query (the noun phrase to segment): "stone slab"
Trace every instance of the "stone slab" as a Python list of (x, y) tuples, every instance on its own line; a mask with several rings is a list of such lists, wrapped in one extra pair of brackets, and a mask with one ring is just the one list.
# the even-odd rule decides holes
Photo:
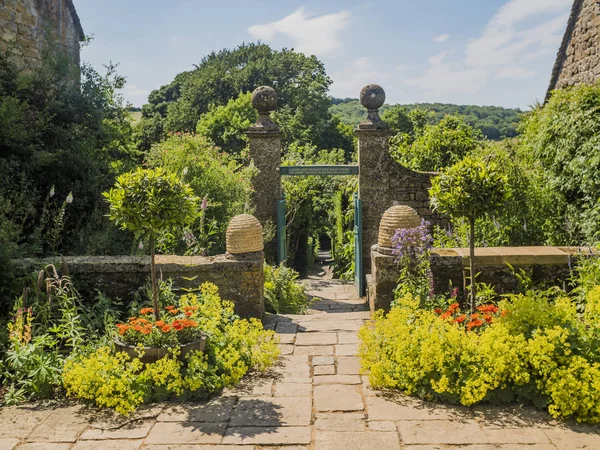
[(394, 401), (375, 396), (366, 396), (366, 403), (369, 414), (369, 420), (389, 421), (412, 420), (439, 420), (450, 419), (453, 415), (451, 410), (442, 406), (430, 404), (417, 400), (402, 396), (402, 399)]
[(431, 420), (429, 421), (401, 421), (397, 423), (399, 433), (404, 444), (445, 444), (449, 445), (464, 444), (468, 443), (473, 444), (490, 444), (489, 439), (476, 421), (470, 421)]
[(236, 444), (249, 445), (306, 445), (310, 444), (311, 438), (311, 427), (233, 427), (228, 429), (222, 443), (228, 445)]
[(515, 428), (489, 429), (483, 427), (483, 430), (490, 443), (495, 444), (549, 444), (550, 440), (549, 439), (542, 429), (534, 428)]
[(150, 432), (144, 443), (149, 444), (220, 444), (226, 429), (226, 424), (189, 422), (157, 422)]
[[(271, 396), (273, 384), (273, 380), (265, 378), (250, 378), (243, 380), (238, 386), (225, 390), (224, 396), (243, 397)], [(216, 413), (225, 410), (231, 409), (229, 403), (220, 404), (217, 398), (215, 402), (209, 410)], [(215, 419), (214, 422), (218, 422)]]
[(559, 450), (600, 449), (600, 434), (592, 429), (587, 427), (584, 428), (580, 427), (574, 429), (558, 427), (544, 430), (545, 433), (550, 440), (556, 447)]
[(312, 385), (308, 383), (276, 383), (274, 397), (312, 397)]
[[(0, 438), (0, 449), (5, 450), (12, 450), (19, 444), (20, 440), (21, 439), (13, 438)], [(38, 447), (38, 449), (42, 450), (42, 447)], [(70, 449), (67, 445), (66, 450)]]
[(298, 333), (295, 342), (296, 346), (311, 346), (332, 345), (337, 344), (337, 334), (330, 332), (328, 333)]
[(251, 427), (256, 425), (277, 427), (284, 426), (300, 426), (309, 425), (311, 420), (312, 406), (312, 402), (310, 397), (282, 397), (280, 398), (245, 398), (240, 400), (234, 411), (230, 421), (230, 426), (241, 427)]
[(80, 435), (88, 428), (89, 423), (82, 407), (76, 405), (75, 407), (61, 408), (56, 410), (26, 438), (30, 442), (75, 442)]
[[(316, 416), (316, 420), (314, 425), (317, 430), (334, 431), (345, 431), (352, 430), (354, 431), (367, 430), (366, 426), (366, 422), (364, 417), (364, 413), (356, 413), (352, 412), (342, 413), (323, 413), (319, 412)], [(392, 431), (397, 431), (394, 423), (394, 427)]]
[(364, 410), (364, 406), (360, 392), (359, 387), (347, 385), (325, 385), (321, 386), (315, 386), (314, 393), (314, 406), (317, 412), (334, 412), (339, 411), (343, 412), (358, 411)]
[(358, 350), (358, 344), (341, 344), (335, 346), (335, 354), (338, 356), (354, 356), (357, 354)]
[(294, 350), (294, 354), (297, 355), (320, 356), (333, 355), (333, 345), (325, 345), (323, 346), (296, 346)]
[(44, 410), (33, 407), (12, 406), (0, 408), (0, 438), (11, 438), (22, 439), (28, 436), (35, 428), (52, 414), (53, 410)]
[(333, 365), (335, 362), (335, 360), (333, 356), (317, 356), (313, 357), (312, 362), (313, 366), (329, 365)]
[(312, 379), (315, 386), (329, 384), (338, 384), (353, 385), (357, 385), (361, 384), (361, 378), (357, 375), (324, 375), (320, 376), (316, 376)]
[[(221, 397), (202, 404), (194, 404), (172, 405), (164, 409), (157, 419), (160, 422), (208, 422), (225, 423), (230, 419), (233, 408), (236, 402), (236, 398), (225, 397)], [(269, 393), (272, 382), (269, 382)]]
[(360, 361), (358, 357), (337, 357), (337, 373), (340, 375), (358, 375), (360, 372)]
[(313, 367), (313, 372), (315, 376), (322, 375), (331, 375), (335, 374), (335, 366), (333, 365), (324, 365), (320, 366), (317, 366)]
[(143, 440), (86, 440), (84, 441), (78, 441), (72, 448), (72, 450), (111, 450), (136, 450), (140, 449), (143, 443)]
[(98, 428), (89, 428), (80, 435), (80, 440), (126, 439), (142, 439), (146, 437), (154, 424), (154, 420), (148, 420), (144, 421), (130, 423), (120, 428), (103, 430)]
[(281, 356), (282, 355), (292, 355), (294, 351), (294, 345), (290, 344), (280, 344), (279, 347)]
[(354, 344), (359, 342), (358, 336), (356, 332), (339, 332), (337, 333), (338, 337), (338, 343), (341, 344)]
[(349, 431), (344, 432), (326, 431), (317, 431), (315, 450), (360, 450), (371, 449), (400, 450), (400, 445), (397, 433), (393, 432), (371, 432)]

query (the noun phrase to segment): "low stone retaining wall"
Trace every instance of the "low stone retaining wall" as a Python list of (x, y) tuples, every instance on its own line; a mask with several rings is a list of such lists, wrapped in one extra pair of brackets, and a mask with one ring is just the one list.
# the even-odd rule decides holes
[[(157, 275), (165, 280), (171, 278), (175, 288), (194, 288), (205, 282), (211, 282), (218, 286), (221, 297), (234, 302), (236, 313), (243, 317), (261, 317), (264, 312), (264, 276), (263, 267), (264, 257), (262, 251), (240, 255), (221, 255), (210, 257), (157, 255), (156, 260)], [(92, 294), (96, 288), (112, 298), (130, 299), (136, 291), (148, 281), (150, 276), (150, 257), (116, 256), (75, 256), (62, 259), (66, 264), (77, 288), (83, 294)], [(49, 264), (61, 265), (61, 259), (48, 258), (46, 259), (23, 259), (15, 262), (24, 270), (31, 272), (39, 270)]]
[[(568, 288), (567, 283), (571, 275), (571, 271), (581, 256), (591, 254), (590, 250), (577, 247), (503, 247), (499, 248), (476, 248), (475, 253), (476, 272), (480, 273), (476, 281), (492, 285), (499, 294), (518, 292), (519, 282), (507, 264), (512, 265), (518, 274), (520, 269), (525, 269), (535, 285), (556, 286)], [(431, 266), (434, 288), (437, 293), (448, 293), (455, 287), (459, 288), (461, 299), (465, 289), (463, 271), (469, 267), (469, 248), (455, 248), (453, 249), (434, 249), (431, 253)], [(368, 293), (371, 310), (388, 309), (394, 297), (393, 293), (399, 277), (399, 269), (393, 256), (380, 253), (376, 244), (371, 249), (371, 274)]]

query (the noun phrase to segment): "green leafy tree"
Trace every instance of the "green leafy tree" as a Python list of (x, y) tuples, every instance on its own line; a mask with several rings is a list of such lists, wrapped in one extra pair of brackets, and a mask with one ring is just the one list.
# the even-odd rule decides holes
[(570, 89), (555, 91), (546, 105), (535, 108), (533, 112), (526, 117), (521, 126), (522, 140), (525, 150), (530, 152), (542, 165), (546, 172), (546, 183), (562, 197), (565, 207), (561, 216), (565, 218), (563, 225), (576, 243), (597, 241), (600, 234), (600, 141), (600, 83), (592, 86), (580, 85)]
[[(447, 115), (437, 125), (425, 125), (422, 131), (416, 131), (414, 141), (409, 145), (403, 145), (397, 155), (403, 163), (416, 170), (427, 171), (436, 171), (455, 163), (481, 146), (483, 138), (481, 133), (466, 123), (459, 115)], [(419, 114), (414, 119), (426, 120)], [(419, 130), (417, 122), (415, 120), (415, 130)], [(408, 144), (408, 140), (403, 140), (402, 144)]]
[(194, 70), (177, 75), (172, 83), (152, 92), (149, 97), (149, 103), (143, 107), (142, 128), (149, 125), (148, 121), (158, 113), (161, 117), (163, 132), (194, 132), (201, 116), (210, 111), (211, 107), (225, 106), (229, 101), (262, 85), (274, 86), (278, 94), (278, 110), (275, 118), (281, 126), (285, 142), (296, 141), (318, 143), (327, 126), (328, 120), (331, 116), (328, 110), (330, 102), (326, 95), (331, 82), (322, 63), (314, 56), (309, 56), (286, 49), (279, 51), (271, 49), (268, 45), (251, 43), (212, 53), (203, 58)]
[[(160, 144), (156, 144), (151, 148), (146, 161), (150, 168), (161, 168), (176, 175), (190, 185), (196, 196), (203, 199), (201, 213), (191, 226), (191, 233), (187, 233), (189, 241), (183, 250), (190, 254), (206, 255), (225, 251), (225, 231), (232, 217), (239, 214), (250, 212), (248, 206), (250, 202), (251, 179), (256, 169), (249, 166), (244, 166), (232, 156), (215, 147), (207, 138), (199, 135), (175, 134)], [(175, 252), (181, 251), (182, 241), (162, 241), (165, 250)]]
[(160, 168), (154, 169), (139, 169), (122, 175), (118, 177), (114, 188), (103, 194), (110, 206), (110, 219), (123, 229), (133, 232), (135, 238), (147, 243), (150, 248), (152, 292), (155, 317), (159, 321), (158, 290), (155, 263), (155, 247), (157, 239), (166, 233), (175, 233), (193, 221), (197, 213), (197, 200), (191, 188), (176, 177)]
[(251, 98), (251, 93), (245, 93), (234, 99), (229, 100), (225, 106), (212, 106), (209, 111), (201, 116), (196, 128), (196, 132), (207, 137), (218, 146), (230, 154), (239, 155), (246, 146), (247, 140), (245, 132), (255, 121), (257, 117), (256, 110), (252, 107)]
[(411, 134), (413, 131), (413, 122), (406, 107), (399, 105), (395, 105), (387, 109), (385, 109), (381, 117), (390, 127), (395, 134), (402, 133)]
[(430, 191), (430, 200), (432, 208), (455, 219), (465, 218), (469, 223), (469, 231), (471, 308), (473, 314), (476, 309), (476, 289), (474, 260), (475, 238), (475, 222), (478, 218), (496, 211), (503, 207), (511, 195), (506, 177), (493, 162), (488, 163), (471, 157), (467, 157), (454, 165), (443, 170), (440, 175), (433, 179)]

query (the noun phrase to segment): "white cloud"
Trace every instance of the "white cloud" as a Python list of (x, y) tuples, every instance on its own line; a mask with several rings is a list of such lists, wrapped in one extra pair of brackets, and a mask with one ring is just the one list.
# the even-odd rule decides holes
[(450, 35), (448, 34), (443, 34), (433, 38), (433, 42), (441, 43), (446, 41), (449, 39)]
[(342, 46), (338, 33), (349, 26), (351, 13), (344, 11), (311, 18), (306, 15), (304, 8), (300, 9), (278, 21), (265, 24), (253, 25), (247, 30), (254, 38), (270, 42), (275, 40), (278, 34), (286, 35), (293, 41), (295, 50), (309, 55), (313, 54), (319, 56), (329, 54)]
[(410, 66), (399, 65), (392, 71), (381, 70), (381, 68), (368, 57), (362, 57), (354, 60), (351, 65), (338, 72), (332, 73), (331, 77), (333, 81), (330, 90), (332, 96), (340, 98), (358, 98), (360, 91), (365, 85), (374, 83), (382, 85), (386, 91), (386, 95), (388, 99), (399, 99), (404, 92), (399, 89), (400, 85), (398, 79), (401, 73)]
[(536, 74), (530, 68), (530, 62), (551, 52), (556, 52), (566, 25), (568, 10), (573, 0), (509, 0), (496, 13), (486, 26), (481, 36), (468, 42), (464, 57), (452, 63), (446, 62), (448, 54), (444, 52), (429, 59), (429, 67), (422, 76), (408, 80), (407, 84), (419, 87), (430, 94), (457, 93), (474, 93), (482, 89), (493, 79), (511, 79), (518, 80), (528, 78)]

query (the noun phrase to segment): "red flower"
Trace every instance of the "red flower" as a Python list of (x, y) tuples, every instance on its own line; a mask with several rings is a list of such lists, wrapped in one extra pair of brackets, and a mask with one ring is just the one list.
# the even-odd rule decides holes
[(473, 320), (467, 324), (467, 328), (469, 331), (476, 327), (479, 327), (483, 325), (483, 321), (479, 320)]
[(187, 317), (191, 317), (193, 314), (193, 312), (192, 311), (189, 311), (185, 312), (185, 314)]
[(434, 312), (439, 315), (440, 314), (442, 313), (442, 309), (441, 308), (438, 308), (434, 309)]
[(493, 320), (493, 317), (489, 314), (485, 314), (483, 317), (486, 323), (491, 324)]

